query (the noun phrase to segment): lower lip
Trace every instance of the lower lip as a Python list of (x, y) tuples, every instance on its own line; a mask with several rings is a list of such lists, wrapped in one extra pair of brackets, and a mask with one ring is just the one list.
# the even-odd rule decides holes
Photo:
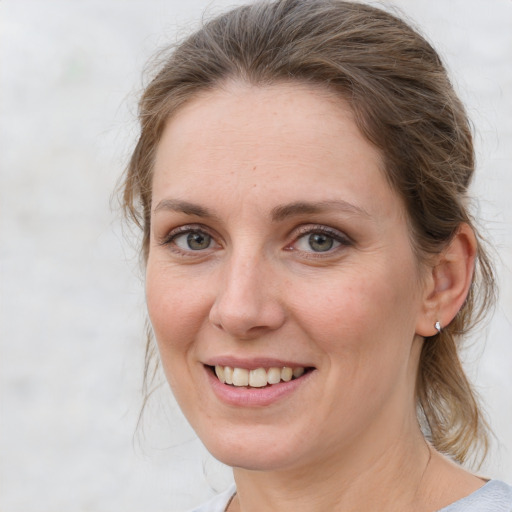
[(238, 387), (221, 383), (209, 368), (205, 367), (206, 372), (211, 386), (215, 395), (223, 402), (229, 405), (240, 407), (262, 407), (271, 405), (293, 394), (310, 379), (314, 371), (309, 371), (298, 378), (287, 382), (283, 382), (265, 387), (259, 388), (254, 388)]

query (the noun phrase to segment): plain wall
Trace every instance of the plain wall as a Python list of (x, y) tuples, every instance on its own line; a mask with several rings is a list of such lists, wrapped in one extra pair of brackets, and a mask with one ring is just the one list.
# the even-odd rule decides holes
[[(145, 435), (134, 436), (139, 410), (144, 338), (144, 293), (135, 252), (125, 240), (119, 220), (109, 207), (109, 198), (127, 160), (136, 133), (135, 114), (142, 68), (155, 49), (195, 27), (205, 8), (214, 14), (234, 2), (189, 0), (5, 0), (0, 3), (0, 229), (0, 509), (4, 512), (98, 512), (183, 511), (229, 485), (230, 473), (206, 454), (172, 401), (166, 387), (151, 402), (143, 423)], [(477, 335), (466, 357), (468, 370), (481, 394), (497, 438), (482, 474), (512, 482), (512, 25), (512, 2), (508, 0), (397, 0), (388, 4), (402, 8), (433, 42), (444, 57), (475, 125), (479, 172), (473, 188), (487, 237), (498, 247), (501, 299), (493, 320), (486, 330)]]

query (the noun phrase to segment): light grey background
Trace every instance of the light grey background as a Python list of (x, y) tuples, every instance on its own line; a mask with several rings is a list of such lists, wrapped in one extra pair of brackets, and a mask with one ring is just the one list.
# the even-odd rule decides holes
[[(190, 0), (3, 0), (0, 4), (0, 209), (0, 323), (0, 509), (4, 512), (96, 512), (183, 511), (228, 485), (230, 472), (208, 457), (176, 409), (165, 387), (155, 395), (145, 418), (145, 435), (133, 437), (139, 409), (143, 350), (144, 295), (134, 250), (124, 240), (119, 222), (109, 208), (109, 197), (126, 162), (136, 131), (134, 120), (142, 67), (154, 50), (194, 27), (206, 7), (214, 14), (234, 2)], [(390, 4), (401, 7), (420, 26), (441, 52), (452, 71), (455, 82), (476, 125), (479, 175), (474, 187), (486, 234), (498, 247), (501, 300), (492, 324), (477, 337), (466, 357), (468, 369), (482, 395), (497, 438), (482, 474), (512, 481), (512, 0), (396, 0)]]

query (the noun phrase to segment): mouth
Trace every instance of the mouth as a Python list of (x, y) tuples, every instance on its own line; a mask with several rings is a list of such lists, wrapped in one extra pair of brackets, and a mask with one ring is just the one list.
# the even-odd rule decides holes
[(281, 383), (299, 379), (314, 369), (311, 367), (288, 367), (290, 366), (249, 369), (236, 367), (216, 365), (217, 366), (207, 366), (222, 384), (239, 388), (262, 388), (271, 387)]

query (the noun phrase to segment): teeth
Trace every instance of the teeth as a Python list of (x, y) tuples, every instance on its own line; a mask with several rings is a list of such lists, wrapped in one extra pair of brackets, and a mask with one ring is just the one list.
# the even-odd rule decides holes
[(267, 371), (263, 368), (258, 368), (250, 371), (249, 376), (249, 385), (252, 387), (263, 387), (267, 385)]
[(224, 375), (225, 383), (228, 384), (232, 385), (233, 383), (233, 368), (232, 368), (228, 366), (224, 367)]
[(238, 387), (247, 386), (249, 385), (249, 371), (245, 369), (239, 368), (234, 368), (233, 371), (233, 385)]
[(298, 378), (303, 375), (305, 371), (305, 367), (281, 367), (283, 368), (272, 367), (268, 369), (260, 368), (249, 370), (242, 368), (235, 368), (227, 366), (215, 366), (215, 372), (220, 382), (238, 387), (244, 387), (248, 386), (258, 388), (264, 387), (268, 385), (278, 384), (280, 381), (288, 382), (294, 378)]
[(298, 367), (293, 369), (293, 377), (296, 378), (297, 378), (303, 375), (305, 370), (303, 367)]
[(223, 383), (225, 383), (226, 382), (225, 377), (225, 372), (224, 367), (220, 366), (216, 365), (218, 366), (215, 366), (215, 372), (219, 380)]
[(268, 384), (276, 384), (280, 382), (281, 378), (281, 370), (282, 369), (273, 367), (268, 370), (267, 374), (267, 378)]
[(288, 367), (283, 367), (281, 370), (281, 379), (286, 382), (290, 381), (291, 380), (293, 376), (293, 372), (292, 368)]

